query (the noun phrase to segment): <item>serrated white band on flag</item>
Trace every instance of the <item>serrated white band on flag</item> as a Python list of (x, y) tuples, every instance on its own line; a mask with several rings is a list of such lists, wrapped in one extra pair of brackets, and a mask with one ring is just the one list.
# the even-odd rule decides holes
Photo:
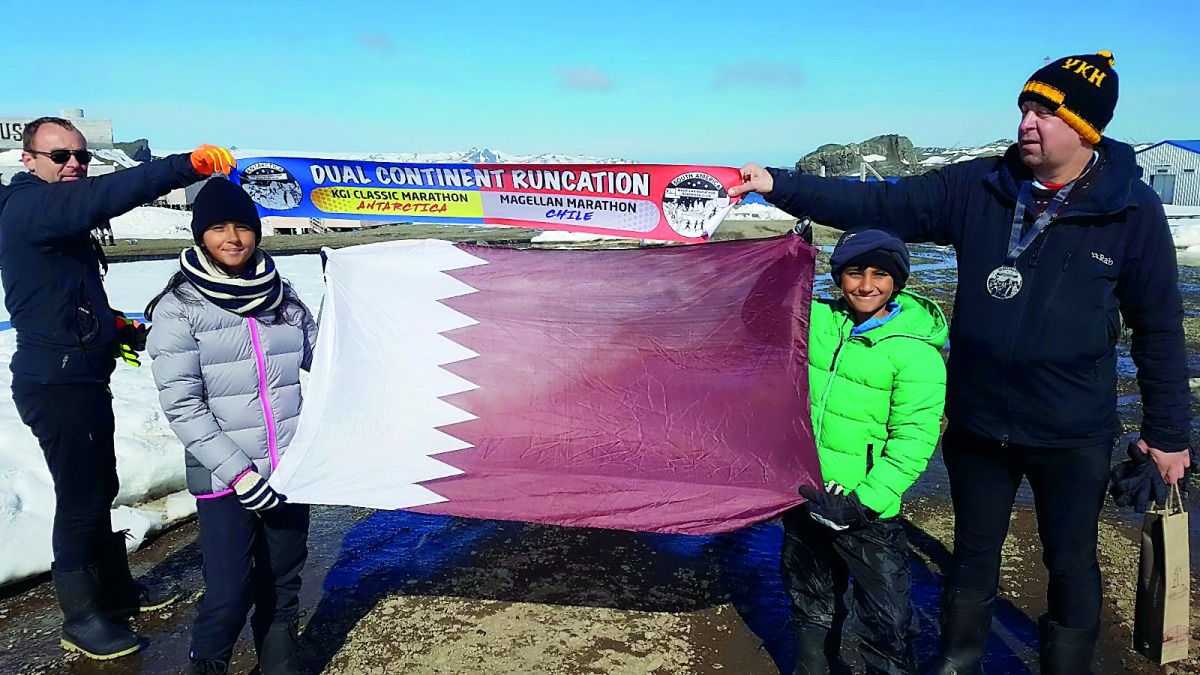
[[(475, 321), (439, 302), (475, 290), (443, 272), (487, 263), (445, 241), (421, 240), (391, 242), (325, 251), (327, 288), (320, 315), (320, 332), (298, 429), (269, 483), (292, 501), (314, 504), (342, 504), (385, 509), (408, 508), (444, 500), (418, 483), (457, 474), (461, 471), (435, 458), (438, 453), (470, 447), (466, 443), (440, 431), (436, 427), (472, 419), (472, 415), (444, 401), (439, 397), (471, 390), (476, 385), (440, 367), (476, 356), (473, 352), (440, 335), (445, 331), (472, 325)], [(389, 415), (379, 415), (380, 402), (386, 402)]]

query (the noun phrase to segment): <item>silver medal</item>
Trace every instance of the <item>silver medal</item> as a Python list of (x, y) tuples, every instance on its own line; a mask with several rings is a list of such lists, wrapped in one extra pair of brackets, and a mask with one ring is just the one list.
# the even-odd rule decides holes
[(1004, 265), (993, 270), (989, 275), (986, 281), (987, 290), (990, 295), (998, 299), (1005, 300), (1015, 297), (1021, 290), (1023, 283), (1023, 278), (1016, 266)]

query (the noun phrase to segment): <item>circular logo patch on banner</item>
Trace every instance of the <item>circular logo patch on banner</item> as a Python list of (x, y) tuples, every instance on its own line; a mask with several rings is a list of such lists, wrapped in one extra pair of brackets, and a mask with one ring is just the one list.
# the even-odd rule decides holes
[(300, 205), (303, 198), (303, 192), (299, 182), (284, 168), (271, 162), (260, 162), (251, 165), (241, 172), (240, 177), (242, 187), (256, 204), (266, 209), (281, 211), (292, 209)]
[(716, 218), (719, 212), (729, 204), (729, 197), (725, 187), (714, 177), (704, 172), (689, 172), (676, 177), (665, 189), (662, 201), (664, 213), (669, 224), (676, 233), (688, 237), (702, 237), (708, 230), (708, 224)]

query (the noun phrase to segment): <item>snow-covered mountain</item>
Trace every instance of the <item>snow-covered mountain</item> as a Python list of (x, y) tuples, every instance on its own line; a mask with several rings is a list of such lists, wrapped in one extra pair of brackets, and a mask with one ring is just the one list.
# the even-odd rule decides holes
[(914, 148), (918, 158), (917, 162), (918, 170), (922, 171), (946, 165), (982, 157), (1002, 155), (1014, 141), (1007, 139), (1000, 139), (979, 147), (969, 148), (954, 148), (918, 147)]
[[(626, 164), (634, 162), (623, 158), (547, 153), (532, 155), (520, 155), (484, 148), (473, 147), (466, 150), (432, 153), (412, 153), (398, 152), (376, 153), (361, 152), (335, 153), (319, 151), (290, 150), (248, 149), (234, 147), (233, 152), (236, 157), (314, 157), (344, 160), (353, 160), (398, 163), (506, 164)], [(119, 149), (95, 149), (91, 175), (99, 175), (115, 170), (136, 166), (138, 162)], [(21, 149), (0, 151), (0, 183), (6, 184), (15, 174), (25, 170), (21, 161)], [(159, 158), (182, 151), (154, 151), (154, 157)]]
[[(334, 152), (303, 150), (254, 149), (234, 147), (232, 151), (237, 158), (250, 157), (315, 157), (331, 159), (403, 163), (524, 164), (612, 164), (633, 163), (632, 160), (610, 157), (605, 158), (580, 155), (568, 155), (556, 153), (546, 153), (535, 155), (518, 155), (486, 148), (472, 147), (466, 150), (430, 153), (396, 152)], [(173, 153), (155, 151), (156, 158)]]
[(916, 147), (908, 137), (896, 134), (884, 134), (860, 142), (845, 144), (828, 143), (796, 160), (795, 167), (809, 174), (844, 177), (858, 177), (863, 173), (890, 178), (920, 174), (937, 167), (977, 158), (1003, 154), (1013, 141), (999, 140), (978, 147), (968, 148)]
[[(889, 135), (866, 140), (860, 143), (843, 145), (828, 144), (801, 158), (798, 163), (803, 170), (813, 173), (823, 164), (826, 168), (826, 175), (850, 177), (859, 177), (863, 161), (885, 177), (895, 177), (922, 173), (935, 168), (977, 158), (1002, 155), (1015, 142), (1011, 139), (1001, 139), (976, 147), (926, 147), (914, 146), (903, 136)], [(1134, 150), (1140, 150), (1153, 144), (1134, 145)]]

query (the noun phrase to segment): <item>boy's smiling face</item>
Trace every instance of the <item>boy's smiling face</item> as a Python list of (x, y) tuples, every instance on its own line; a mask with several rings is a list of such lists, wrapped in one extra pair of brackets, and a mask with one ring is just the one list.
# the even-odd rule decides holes
[(843, 295), (860, 322), (872, 317), (886, 315), (888, 302), (892, 299), (895, 288), (895, 279), (883, 269), (871, 266), (860, 267), (856, 266), (848, 266), (841, 273), (841, 287)]

